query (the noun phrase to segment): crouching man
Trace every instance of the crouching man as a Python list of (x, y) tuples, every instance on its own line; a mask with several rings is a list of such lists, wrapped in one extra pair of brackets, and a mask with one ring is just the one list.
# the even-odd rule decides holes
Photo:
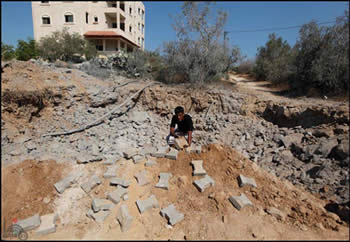
[[(187, 141), (189, 147), (190, 146), (191, 146), (192, 139), (193, 125), (192, 119), (190, 115), (186, 114), (184, 114), (184, 108), (180, 106), (179, 106), (175, 108), (175, 115), (173, 115), (170, 126), (170, 133), (167, 137), (167, 142), (170, 146), (174, 146), (175, 137), (176, 138), (180, 136), (184, 136)], [(176, 124), (177, 128), (175, 129)]]

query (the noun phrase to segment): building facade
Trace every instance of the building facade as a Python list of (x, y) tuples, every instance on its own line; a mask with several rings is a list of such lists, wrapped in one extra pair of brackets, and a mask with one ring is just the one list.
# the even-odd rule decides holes
[(131, 51), (135, 48), (140, 48), (144, 51), (145, 41), (145, 8), (143, 3), (139, 1), (135, 2), (121, 1), (32, 1), (32, 15), (33, 21), (34, 39), (38, 41), (43, 37), (50, 34), (55, 31), (60, 31), (67, 26), (69, 33), (77, 32), (82, 35), (87, 39), (94, 43), (98, 51), (102, 51), (106, 53), (120, 50)]

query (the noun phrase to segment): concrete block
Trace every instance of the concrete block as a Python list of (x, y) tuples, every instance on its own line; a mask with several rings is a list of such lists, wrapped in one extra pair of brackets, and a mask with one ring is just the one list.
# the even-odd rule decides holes
[(100, 184), (101, 184), (101, 180), (99, 179), (97, 175), (93, 175), (87, 182), (81, 185), (81, 188), (87, 193), (88, 193), (95, 187)]
[(124, 232), (128, 230), (129, 229), (132, 222), (133, 218), (129, 213), (128, 208), (126, 204), (122, 204), (124, 205), (121, 205), (118, 211), (116, 218), (119, 223), (121, 227), (122, 232)]
[(142, 170), (142, 171), (137, 174), (136, 174), (135, 178), (137, 179), (138, 183), (138, 185), (143, 186), (149, 184), (149, 181), (147, 177), (147, 172), (146, 170)]
[(112, 202), (116, 204), (120, 202), (121, 198), (124, 194), (127, 194), (128, 190), (120, 186), (118, 186), (117, 189), (111, 192), (107, 195), (107, 198), (112, 201)]
[(56, 222), (58, 218), (58, 215), (54, 213), (50, 214), (44, 215), (40, 217), (41, 223), (39, 228), (35, 231), (37, 235), (42, 235), (56, 232)]
[(123, 156), (127, 159), (131, 159), (132, 157), (133, 156), (137, 154), (138, 154), (138, 150), (135, 148), (131, 148), (123, 152)]
[(204, 175), (208, 174), (207, 173), (203, 167), (203, 160), (194, 160), (192, 161), (191, 162), (191, 163), (193, 166), (194, 167), (193, 176)]
[(184, 214), (181, 213), (177, 211), (173, 204), (172, 204), (165, 208), (164, 208), (160, 211), (161, 215), (162, 216), (166, 218), (170, 224), (171, 225), (173, 225), (179, 222), (184, 219)]
[(143, 155), (137, 154), (133, 156), (132, 157), (132, 158), (135, 164), (137, 164), (143, 161), (144, 161), (145, 157)]
[(120, 178), (112, 178), (110, 182), (110, 185), (119, 185), (126, 188), (127, 187), (131, 184), (131, 181), (127, 180), (124, 180)]
[(207, 175), (205, 175), (205, 177), (201, 179), (194, 181), (194, 185), (198, 188), (200, 192), (202, 192), (207, 188), (211, 186), (214, 186), (215, 184), (214, 180), (210, 177)]
[(41, 222), (39, 215), (40, 214), (35, 214), (35, 215), (26, 219), (21, 220), (16, 223), (17, 224), (23, 228), (23, 230), (28, 231), (40, 226)]
[(107, 165), (111, 165), (116, 164), (116, 160), (109, 159), (105, 161), (100, 164)]
[(238, 179), (239, 185), (241, 187), (247, 185), (257, 188), (257, 186), (255, 180), (253, 178), (249, 178), (244, 176), (240, 174), (237, 179)]
[(160, 177), (159, 181), (155, 186), (155, 187), (160, 188), (162, 188), (168, 190), (168, 183), (169, 179), (173, 176), (172, 175), (171, 173), (160, 173), (159, 177)]
[(178, 151), (174, 149), (171, 149), (170, 152), (169, 151), (166, 155), (165, 153), (165, 158), (176, 160), (177, 159)]
[(124, 194), (122, 197), (122, 198), (124, 201), (128, 200), (128, 194)]
[(150, 197), (144, 200), (137, 200), (136, 203), (140, 213), (142, 213), (147, 210), (153, 208), (158, 208), (159, 206), (158, 202), (155, 196), (153, 195), (150, 196)]
[(191, 153), (199, 153), (197, 154), (201, 153), (201, 146), (199, 145), (192, 147)]
[(241, 194), (240, 196), (231, 196), (229, 199), (229, 200), (233, 205), (233, 206), (239, 210), (245, 206), (253, 206), (252, 202), (247, 198), (245, 194)]
[(179, 136), (181, 137), (175, 138), (174, 143), (175, 147), (180, 150), (184, 148), (184, 146), (188, 146), (188, 143), (185, 137), (183, 136)]
[(147, 155), (152, 155), (152, 154), (157, 152), (157, 149), (154, 147), (146, 147), (148, 148), (144, 148), (140, 153), (140, 154)]
[(164, 158), (166, 154), (170, 151), (169, 147), (162, 147), (158, 148), (156, 152), (152, 154), (151, 155), (158, 158)]
[(286, 215), (283, 212), (276, 208), (272, 207), (269, 207), (265, 209), (265, 212), (275, 217), (279, 220), (283, 220), (281, 221), (285, 220)]
[(92, 208), (95, 213), (101, 210), (111, 210), (114, 206), (114, 204), (110, 201), (106, 199), (94, 198), (92, 204)]
[(86, 215), (89, 217), (93, 218), (96, 222), (101, 223), (104, 221), (111, 212), (112, 211), (106, 210), (102, 210), (98, 211), (100, 212), (94, 213), (92, 209), (89, 209), (89, 210)]
[(68, 176), (56, 183), (54, 185), (56, 189), (59, 193), (62, 193), (74, 183), (76, 182), (76, 179), (81, 175), (79, 174), (71, 174)]
[(147, 167), (154, 166), (156, 166), (158, 163), (156, 161), (152, 160), (147, 160), (144, 165)]
[(111, 165), (113, 166), (108, 166), (107, 169), (106, 173), (102, 176), (105, 178), (109, 178), (116, 177), (117, 169), (120, 167), (117, 165)]

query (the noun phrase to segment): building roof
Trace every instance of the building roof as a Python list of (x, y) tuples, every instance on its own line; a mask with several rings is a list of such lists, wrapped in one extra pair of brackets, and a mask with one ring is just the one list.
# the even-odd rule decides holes
[(112, 31), (89, 31), (87, 32), (83, 35), (88, 38), (121, 38), (130, 44), (131, 44), (137, 47), (141, 47), (140, 46), (124, 37), (122, 35), (118, 35), (116, 32)]

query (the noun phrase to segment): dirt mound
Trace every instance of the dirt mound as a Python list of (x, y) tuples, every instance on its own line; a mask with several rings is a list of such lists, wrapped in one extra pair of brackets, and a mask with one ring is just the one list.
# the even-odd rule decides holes
[(64, 164), (58, 164), (52, 160), (42, 161), (26, 160), (20, 163), (11, 165), (6, 167), (2, 167), (2, 188), (1, 192), (2, 198), (2, 215), (1, 220), (3, 226), (4, 220), (7, 227), (15, 217), (19, 220), (27, 218), (37, 213), (41, 215), (52, 213), (53, 211), (52, 203), (56, 197), (57, 193), (53, 185), (61, 179), (63, 170), (65, 166)]

